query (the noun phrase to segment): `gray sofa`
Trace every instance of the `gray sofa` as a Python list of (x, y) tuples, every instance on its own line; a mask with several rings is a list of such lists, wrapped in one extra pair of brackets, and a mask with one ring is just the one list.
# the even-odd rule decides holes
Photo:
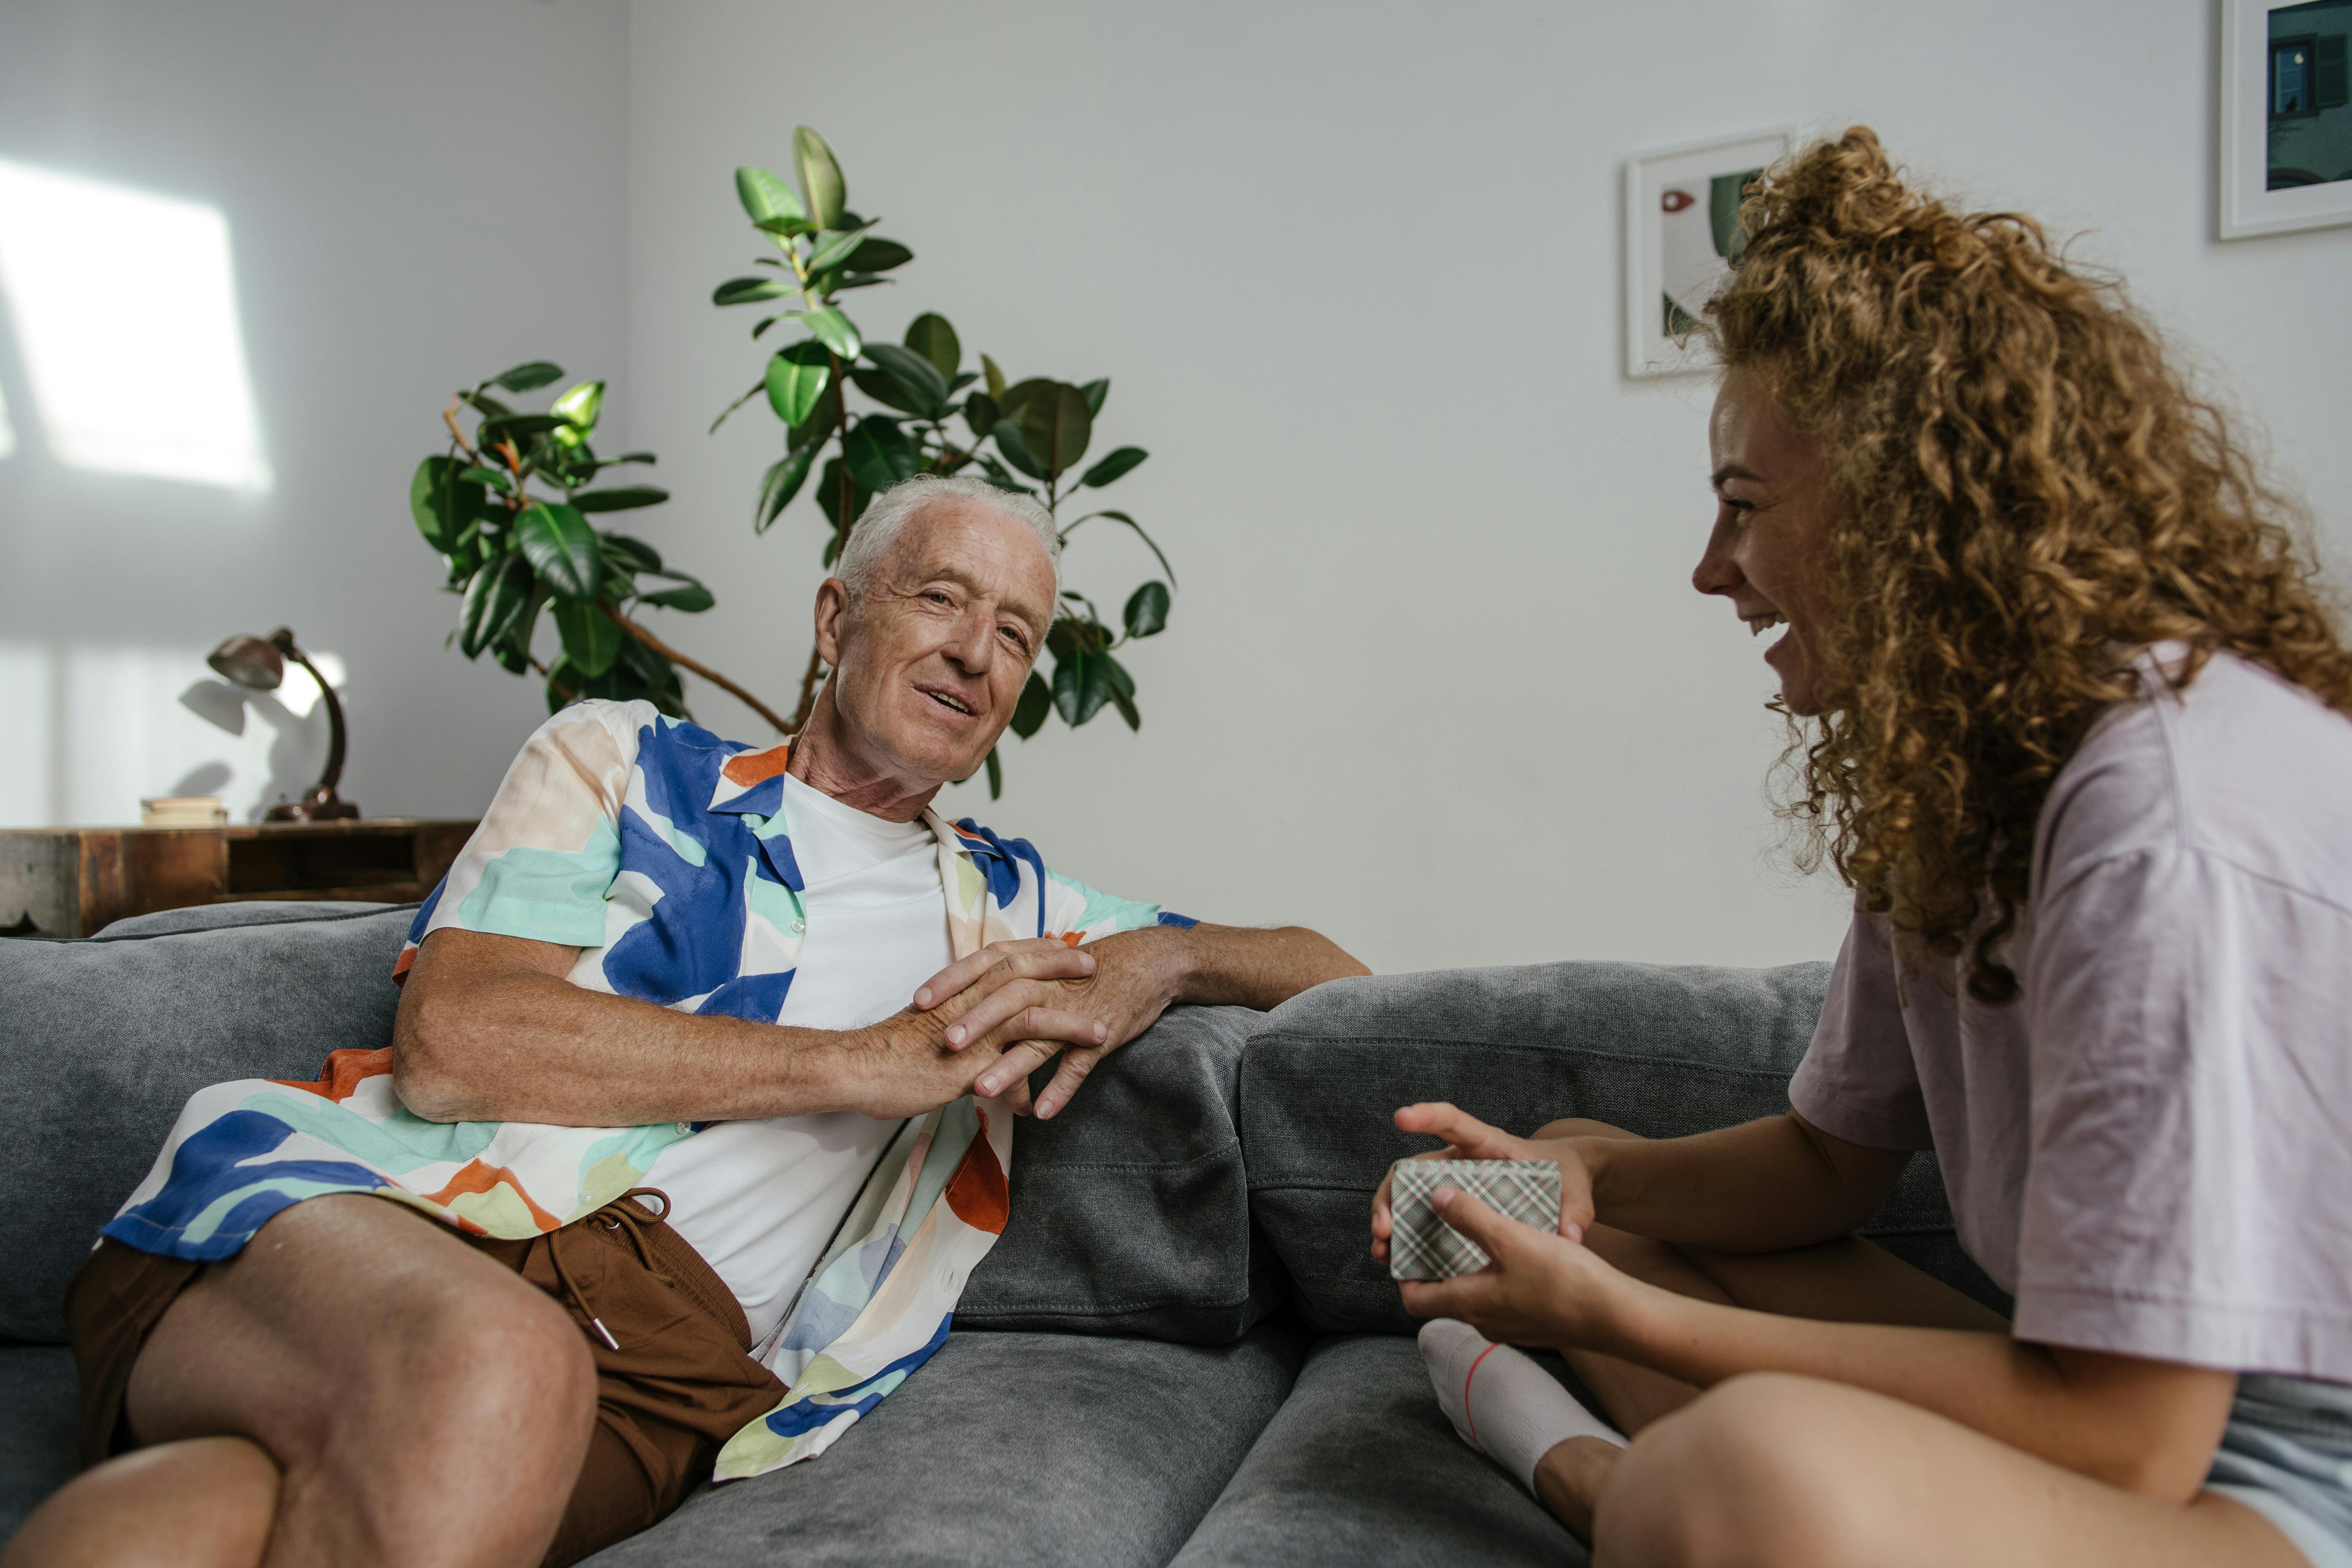
[[(969, 1286), (948, 1344), (904, 1387), (819, 1460), (754, 1480), (703, 1489), (665, 1523), (596, 1557), (597, 1564), (745, 1563), (1160, 1565), (1582, 1563), (1582, 1550), (1513, 1484), (1456, 1440), (1431, 1398), (1396, 1291), (1365, 1250), (1367, 1200), (1389, 1162), (1426, 1145), (1395, 1133), (1388, 1116), (1400, 1103), (1441, 1098), (1517, 1129), (1573, 1113), (1669, 1135), (1778, 1110), (1819, 1008), (1826, 965), (1754, 971), (1564, 963), (1342, 981), (1263, 1016), (1239, 1009), (1178, 1009), (1097, 1072), (1069, 1115), (1017, 1132), (1011, 1226)], [(188, 1091), (226, 1077), (311, 1077), (330, 1049), (387, 1044), (396, 996), (387, 975), (411, 915), (374, 906), (231, 905), (140, 918), (81, 942), (0, 944), (0, 1540), (72, 1470), (76, 1383), (58, 1314), (65, 1279), (147, 1163)], [(1993, 1289), (1958, 1252), (1933, 1162), (1921, 1156), (1868, 1234), (1988, 1300)]]

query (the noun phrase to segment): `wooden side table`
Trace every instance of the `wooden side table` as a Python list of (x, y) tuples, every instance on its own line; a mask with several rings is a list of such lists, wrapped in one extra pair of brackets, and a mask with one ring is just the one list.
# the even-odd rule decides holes
[(275, 823), (199, 828), (92, 827), (0, 829), (0, 935), (68, 937), (90, 935), (115, 920), (157, 910), (232, 901), (318, 900), (403, 903), (423, 900), (438, 882), (478, 825), (473, 821), (378, 818), (307, 823)]

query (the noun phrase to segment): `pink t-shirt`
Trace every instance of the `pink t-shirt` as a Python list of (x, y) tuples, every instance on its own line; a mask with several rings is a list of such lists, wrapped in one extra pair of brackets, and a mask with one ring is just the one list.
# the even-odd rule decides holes
[(1948, 960), (1899, 981), (1884, 920), (1857, 915), (1838, 959), (1820, 1027), (1790, 1090), (1796, 1110), (1829, 1133), (1868, 1147), (1937, 1150), (1963, 1248), (2017, 1300), (2015, 1331), (2021, 1339), (2191, 1364), (2352, 1382), (2352, 721), (2261, 668), (2224, 654), (2177, 698), (2162, 690), (2105, 711), (2057, 778), (2040, 818), (2029, 903), (2010, 949), (2023, 994), (1998, 1009), (1966, 997)]

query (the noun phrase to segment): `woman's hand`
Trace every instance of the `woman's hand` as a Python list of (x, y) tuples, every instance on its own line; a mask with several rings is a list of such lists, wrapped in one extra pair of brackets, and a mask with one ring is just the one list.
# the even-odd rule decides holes
[[(1561, 1184), (1560, 1235), (1578, 1241), (1595, 1217), (1591, 1171), (1578, 1139), (1538, 1141), (1511, 1136), (1470, 1116), (1447, 1102), (1406, 1106), (1393, 1115), (1400, 1131), (1445, 1139), (1448, 1148), (1412, 1157), (1423, 1160), (1550, 1160), (1559, 1165)], [(1391, 1205), (1391, 1170), (1376, 1192), (1371, 1213), (1372, 1257), (1384, 1264), (1389, 1260), (1393, 1218)]]
[(1544, 1231), (1501, 1215), (1473, 1195), (1441, 1186), (1432, 1200), (1445, 1224), (1486, 1251), (1491, 1261), (1482, 1269), (1443, 1281), (1401, 1281), (1403, 1305), (1413, 1317), (1458, 1319), (1496, 1342), (1562, 1348), (1606, 1348), (1621, 1340), (1623, 1312), (1644, 1287), (1610, 1266), (1580, 1241)]

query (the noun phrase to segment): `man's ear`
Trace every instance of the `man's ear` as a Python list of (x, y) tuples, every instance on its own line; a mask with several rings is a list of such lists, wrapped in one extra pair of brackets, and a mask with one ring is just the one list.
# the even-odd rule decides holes
[(849, 591), (845, 582), (838, 577), (828, 577), (818, 588), (814, 608), (814, 642), (817, 655), (828, 668), (838, 668), (842, 626), (849, 613), (850, 603)]

